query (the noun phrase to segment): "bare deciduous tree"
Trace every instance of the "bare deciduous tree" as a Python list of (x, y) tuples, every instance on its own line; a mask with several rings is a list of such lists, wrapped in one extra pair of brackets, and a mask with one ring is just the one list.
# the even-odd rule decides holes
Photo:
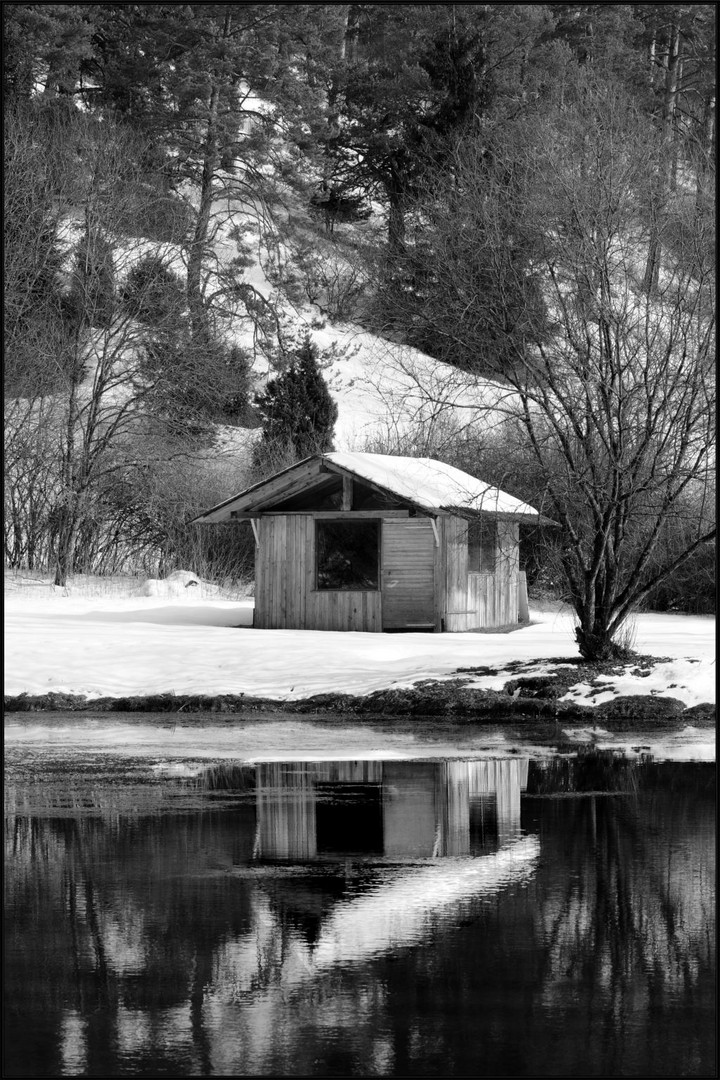
[[(11, 323), (6, 344), (13, 374), (7, 410), (14, 465), (6, 474), (6, 503), (16, 506), (20, 486), (39, 494), (39, 474), (44, 471), (41, 508), (34, 512), (32, 529), (13, 512), (16, 529), (5, 541), (21, 560), (42, 519), (45, 529), (44, 548), (53, 547), (56, 584), (63, 584), (80, 562), (113, 558), (107, 548), (110, 536), (145, 547), (158, 538), (136, 495), (146, 487), (144, 476), (161, 462), (193, 452), (193, 437), (203, 436), (203, 421), (247, 391), (242, 358), (223, 346), (221, 332), (201, 350), (184, 350), (178, 345), (189, 316), (173, 275), (136, 274), (129, 294), (125, 282), (149, 248), (129, 230), (142, 178), (137, 138), (118, 125), (78, 115), (67, 121), (59, 137), (70, 143), (70, 153), (57, 156), (67, 172), (40, 173), (42, 183), (34, 183), (31, 170), (54, 148), (37, 143), (39, 136), (53, 131), (15, 124), (10, 149), (13, 203), (11, 246)], [(150, 244), (153, 259), (183, 272), (181, 248), (173, 245)], [(23, 175), (33, 187), (30, 202), (22, 200)], [(152, 190), (142, 206), (145, 216), (152, 213)], [(158, 294), (166, 284), (168, 295), (164, 304)], [(205, 322), (215, 328), (212, 307)], [(23, 243), (22, 222), (28, 227), (27, 242)], [(40, 307), (44, 289), (51, 299)], [(42, 461), (33, 447), (43, 446)], [(27, 334), (34, 347), (28, 353)]]
[[(715, 461), (714, 346), (715, 338), (713, 224), (707, 202), (699, 206), (692, 176), (650, 214), (662, 145), (619, 91), (586, 80), (574, 102), (488, 151), (475, 144), (459, 148), (451, 175), (440, 178), (417, 209), (433, 259), (434, 287), (441, 292), (430, 312), (434, 332), (467, 356), (487, 346), (486, 326), (501, 340), (502, 349), (484, 351), (481, 371), (502, 381), (511, 393), (506, 406), (520, 418), (526, 442), (544, 477), (544, 489), (534, 495), (563, 528), (562, 565), (578, 620), (577, 641), (583, 657), (603, 660), (623, 653), (617, 635), (636, 606), (716, 534), (710, 505)], [(644, 265), (659, 228), (665, 254), (654, 291), (643, 288)], [(481, 279), (495, 282), (488, 293), (477, 291), (478, 260), (483, 262)]]

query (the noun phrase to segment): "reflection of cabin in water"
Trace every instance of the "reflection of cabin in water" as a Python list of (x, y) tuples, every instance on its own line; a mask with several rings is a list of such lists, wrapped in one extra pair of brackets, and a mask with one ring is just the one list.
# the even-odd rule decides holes
[(386, 761), (269, 763), (257, 765), (256, 784), (257, 830), (255, 856), (262, 860), (326, 860), (355, 858), (425, 859), (434, 857), (490, 854), (520, 835), (520, 793), (527, 785), (528, 761), (514, 758), (499, 760), (424, 762)]
[(259, 628), (372, 631), (407, 630), (463, 631), (512, 624), (527, 618), (525, 579), (519, 568), (519, 524), (537, 524), (542, 518), (531, 506), (448, 465), (431, 459), (357, 453), (327, 453), (306, 459), (214, 507), (194, 519), (200, 523), (250, 519), (256, 540), (255, 625)]

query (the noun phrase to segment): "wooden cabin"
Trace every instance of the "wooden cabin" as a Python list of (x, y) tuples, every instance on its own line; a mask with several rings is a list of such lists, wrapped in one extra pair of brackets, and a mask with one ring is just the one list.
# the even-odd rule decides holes
[(255, 628), (360, 631), (464, 631), (504, 626), (528, 617), (524, 579), (519, 570), (519, 524), (539, 522), (541, 516), (533, 507), (448, 465), (431, 459), (348, 452), (331, 452), (307, 458), (219, 504), (194, 519), (198, 524), (250, 519), (256, 540)]
[(254, 857), (263, 860), (311, 860), (362, 852), (372, 857), (419, 858), (489, 854), (520, 836), (521, 792), (527, 789), (528, 760), (515, 757), (504, 760), (461, 761), (387, 761), (259, 762), (255, 767), (257, 825)]

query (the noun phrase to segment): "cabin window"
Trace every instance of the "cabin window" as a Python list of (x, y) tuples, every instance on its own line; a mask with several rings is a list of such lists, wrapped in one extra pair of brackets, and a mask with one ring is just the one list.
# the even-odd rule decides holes
[(379, 586), (379, 555), (380, 521), (371, 519), (358, 521), (334, 520), (316, 520), (317, 589), (322, 590), (377, 590)]
[(495, 521), (482, 518), (468, 523), (468, 571), (473, 572), (495, 572), (496, 568), (497, 536), (497, 526)]
[(317, 852), (321, 855), (337, 855), (360, 854), (382, 856), (384, 852), (382, 784), (318, 782), (315, 787), (317, 798), (315, 808)]

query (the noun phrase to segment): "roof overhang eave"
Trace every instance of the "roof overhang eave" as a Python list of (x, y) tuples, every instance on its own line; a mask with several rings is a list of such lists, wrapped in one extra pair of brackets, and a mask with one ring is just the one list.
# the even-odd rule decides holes
[(537, 525), (543, 525), (559, 527), (557, 523), (546, 517), (537, 511), (531, 510), (497, 510), (490, 508), (455, 507), (444, 507), (439, 511), (432, 511), (470, 519), (474, 519), (484, 516), (492, 517), (497, 520), (504, 520), (517, 522), (522, 524)]
[[(231, 520), (233, 510), (252, 510), (262, 508), (257, 505), (253, 506), (254, 497), (263, 489), (274, 486), (289, 475), (295, 473), (302, 475), (311, 463), (317, 462), (319, 472), (322, 467), (322, 459), (316, 455), (311, 455), (287, 467), (271, 477), (261, 481), (217, 504), (201, 514), (189, 520), (188, 524), (216, 523)], [(285, 498), (287, 492), (283, 491)]]

